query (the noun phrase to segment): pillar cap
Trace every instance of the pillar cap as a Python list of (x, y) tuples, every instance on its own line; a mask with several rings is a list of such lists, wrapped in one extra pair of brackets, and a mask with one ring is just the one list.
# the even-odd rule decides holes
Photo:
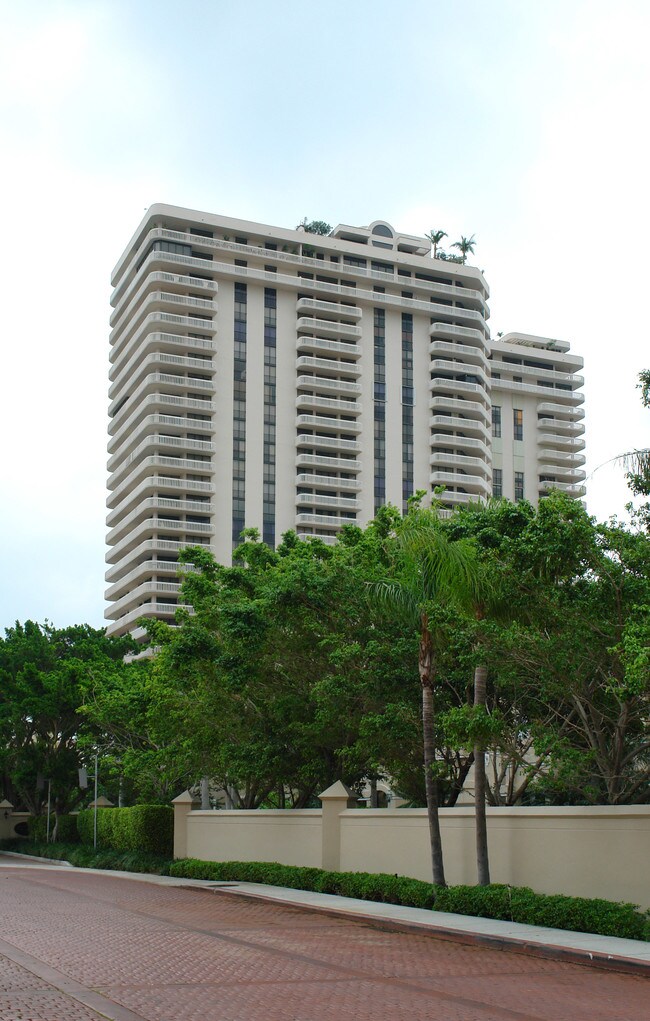
[(358, 795), (340, 780), (334, 783), (324, 791), (318, 795), (320, 800), (343, 800), (347, 801), (352, 800), (356, 803), (358, 799)]
[(114, 807), (114, 803), (104, 796), (102, 795), (97, 798), (98, 799), (92, 801), (89, 806), (91, 808), (95, 807), (102, 808)]
[(13, 804), (6, 799), (5, 799), (1, 801), (0, 802), (0, 809), (11, 809), (14, 807)]
[(192, 795), (189, 790), (186, 790), (178, 796), (172, 800), (172, 804), (175, 805), (192, 804), (197, 803), (199, 799)]

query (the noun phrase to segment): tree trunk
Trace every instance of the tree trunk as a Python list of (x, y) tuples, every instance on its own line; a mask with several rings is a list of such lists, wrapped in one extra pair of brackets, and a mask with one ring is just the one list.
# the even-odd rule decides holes
[(202, 775), (200, 783), (201, 810), (205, 811), (210, 809), (210, 786), (209, 777)]
[(421, 631), (419, 653), (419, 668), (422, 692), (423, 752), (424, 761), (426, 798), (430, 837), (433, 883), (444, 888), (447, 884), (445, 879), (441, 834), (440, 829), (437, 781), (433, 773), (435, 761), (434, 726), (433, 671), (433, 653), (431, 635), (428, 628), (428, 619), (426, 614), (421, 614)]
[[(490, 885), (490, 880), (486, 812), (486, 789), (485, 748), (483, 742), (476, 742), (474, 749), (475, 804), (475, 818), (477, 869), (478, 885)], [(474, 678), (474, 706), (486, 706), (486, 696), (487, 666), (479, 664), (475, 667)]]

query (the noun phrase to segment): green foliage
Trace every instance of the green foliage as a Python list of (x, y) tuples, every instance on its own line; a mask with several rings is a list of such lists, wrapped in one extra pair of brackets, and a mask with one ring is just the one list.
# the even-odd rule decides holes
[[(77, 825), (77, 815), (61, 815), (56, 818), (52, 816), (50, 820), (50, 837), (61, 843), (74, 843), (79, 842), (80, 838)], [(29, 839), (39, 842), (45, 842), (47, 838), (47, 815), (42, 815), (29, 818)]]
[(435, 910), (511, 921), (554, 928), (641, 940), (650, 940), (649, 916), (631, 904), (612, 902), (602, 899), (539, 894), (530, 889), (494, 884), (487, 887), (459, 886), (438, 890), (435, 903)]
[(325, 236), (331, 234), (332, 226), (324, 221), (314, 220), (309, 222), (305, 216), (300, 225), (304, 228), (305, 232), (318, 235)]
[(58, 629), (49, 624), (41, 625), (28, 621), (5, 630), (5, 638), (0, 640), (0, 767), (3, 773), (4, 795), (17, 807), (23, 807), (37, 815), (43, 812), (50, 789), (52, 811), (60, 815), (73, 810), (83, 797), (77, 785), (77, 770), (84, 762), (83, 740), (93, 741), (96, 735), (79, 711), (85, 686), (98, 683), (122, 667), (122, 657), (133, 645), (131, 639), (107, 639), (104, 632), (84, 625)]
[[(98, 808), (97, 813), (97, 847), (121, 852), (136, 852), (161, 856), (171, 855), (173, 847), (173, 810), (170, 806), (152, 805), (138, 805), (133, 807), (119, 808)], [(94, 838), (94, 809), (88, 809), (80, 812), (78, 816), (78, 830), (83, 845), (92, 845)]]

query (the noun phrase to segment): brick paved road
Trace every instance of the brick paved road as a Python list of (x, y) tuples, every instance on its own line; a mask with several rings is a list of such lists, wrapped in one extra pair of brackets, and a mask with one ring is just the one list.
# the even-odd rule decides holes
[(365, 924), (266, 902), (255, 902), (219, 892), (161, 886), (109, 876), (23, 867), (0, 869), (0, 1021), (101, 1021), (101, 1016), (121, 1021), (391, 1021), (649, 1021), (650, 985), (647, 979), (523, 955), (449, 942), (422, 935), (382, 931)]

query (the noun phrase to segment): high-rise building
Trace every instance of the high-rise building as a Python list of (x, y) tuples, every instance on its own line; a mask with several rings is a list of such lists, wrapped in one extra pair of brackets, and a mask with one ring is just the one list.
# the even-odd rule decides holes
[(157, 204), (149, 210), (114, 270), (112, 305), (107, 582), (109, 633), (132, 631), (139, 616), (172, 619), (178, 603), (177, 554), (184, 545), (207, 544), (218, 560), (228, 563), (243, 527), (258, 527), (265, 542), (276, 544), (286, 529), (332, 542), (345, 523), (365, 524), (385, 502), (404, 508), (413, 491), (443, 488), (442, 503), (449, 508), (493, 494), (535, 502), (553, 486), (583, 495), (580, 359), (568, 353), (568, 344), (515, 333), (490, 342), (486, 283), (479, 269), (432, 256), (429, 240), (399, 233), (382, 220), (363, 228), (340, 225), (325, 236)]

